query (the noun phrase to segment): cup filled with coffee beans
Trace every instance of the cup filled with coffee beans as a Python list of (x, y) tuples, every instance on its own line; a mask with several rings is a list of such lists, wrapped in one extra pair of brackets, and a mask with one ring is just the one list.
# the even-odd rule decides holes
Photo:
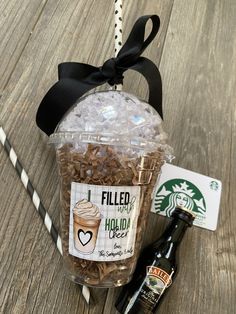
[(137, 258), (139, 254), (146, 224), (147, 215), (150, 209), (153, 189), (163, 164), (171, 155), (171, 149), (166, 143), (167, 137), (162, 128), (162, 121), (159, 115), (149, 104), (126, 92), (110, 90), (103, 92), (96, 92), (81, 98), (63, 118), (50, 138), (50, 142), (55, 146), (60, 179), (61, 216), (61, 232), (64, 264), (66, 273), (71, 280), (80, 284), (99, 287), (114, 287), (123, 285), (129, 282), (135, 269)]

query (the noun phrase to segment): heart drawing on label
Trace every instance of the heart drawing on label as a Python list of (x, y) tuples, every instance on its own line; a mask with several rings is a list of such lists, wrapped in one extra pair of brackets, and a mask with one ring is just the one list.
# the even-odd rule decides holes
[(81, 229), (79, 229), (78, 232), (78, 236), (80, 243), (84, 246), (89, 243), (92, 237), (93, 233), (90, 231), (85, 232)]

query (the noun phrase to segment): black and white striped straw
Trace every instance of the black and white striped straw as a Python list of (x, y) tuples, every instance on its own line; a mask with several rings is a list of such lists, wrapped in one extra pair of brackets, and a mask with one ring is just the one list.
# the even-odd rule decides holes
[[(9, 139), (7, 138), (6, 134), (0, 125), (0, 141), (9, 157), (21, 181), (31, 198), (34, 205), (49, 233), (57, 248), (61, 255), (63, 255), (61, 238), (52, 220), (40, 199), (38, 194), (34, 188), (26, 172), (23, 167), (10, 143)], [(88, 304), (90, 304), (90, 289), (86, 286), (81, 286), (82, 294)]]

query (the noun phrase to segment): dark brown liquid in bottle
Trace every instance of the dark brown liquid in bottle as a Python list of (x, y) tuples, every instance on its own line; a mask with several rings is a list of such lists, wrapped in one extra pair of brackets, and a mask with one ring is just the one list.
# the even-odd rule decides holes
[(144, 250), (139, 259), (137, 265), (132, 281), (128, 285), (124, 287), (116, 303), (116, 307), (119, 312), (123, 314), (144, 314), (155, 313), (166, 292), (168, 291), (175, 277), (177, 269), (176, 260), (176, 251), (182, 239), (187, 228), (192, 225), (192, 222), (194, 218), (191, 213), (179, 208), (176, 208), (172, 215), (173, 219), (167, 227), (163, 234), (159, 239)]

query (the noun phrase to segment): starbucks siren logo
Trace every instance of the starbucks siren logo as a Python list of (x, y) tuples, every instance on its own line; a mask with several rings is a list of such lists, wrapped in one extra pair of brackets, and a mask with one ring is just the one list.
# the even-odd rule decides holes
[(194, 212), (205, 216), (206, 211), (206, 207), (205, 200), (201, 192), (195, 185), (190, 182), (186, 180), (176, 178), (168, 181), (161, 185), (156, 193), (154, 201), (154, 208), (157, 213), (162, 213), (169, 217), (170, 217), (172, 213), (176, 206), (181, 206), (193, 211)]

